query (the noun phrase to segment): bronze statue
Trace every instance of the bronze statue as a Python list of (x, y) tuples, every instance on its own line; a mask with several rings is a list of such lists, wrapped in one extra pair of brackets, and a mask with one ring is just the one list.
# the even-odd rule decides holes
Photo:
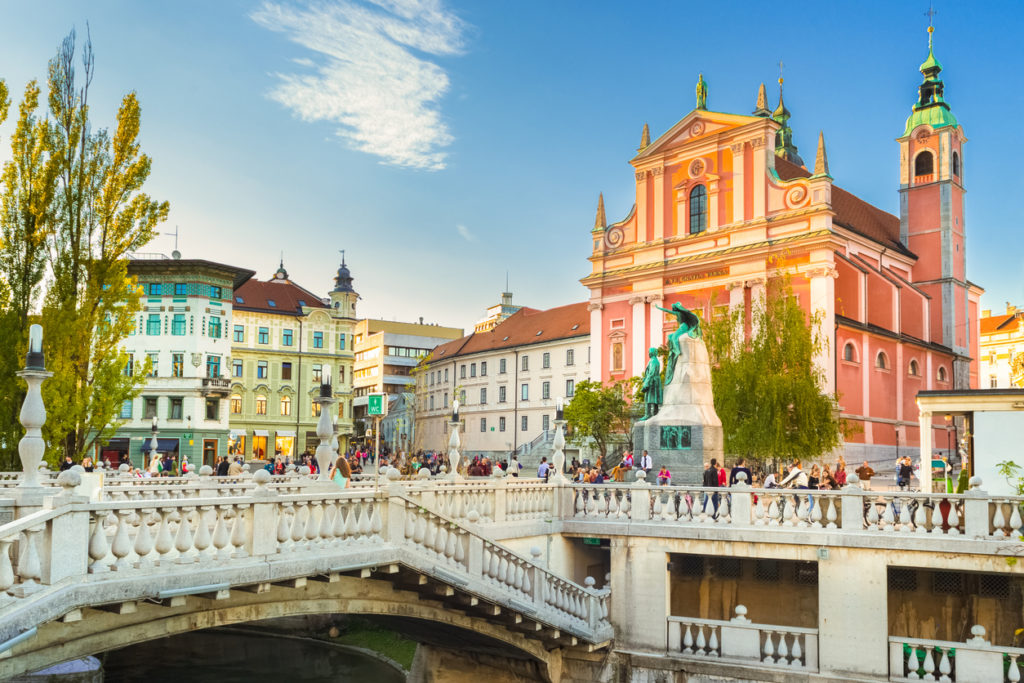
[(656, 415), (663, 400), (663, 386), (657, 348), (649, 348), (649, 354), (650, 360), (647, 366), (641, 382), (641, 389), (644, 393), (645, 403), (645, 414), (642, 420), (646, 420)]
[(660, 310), (673, 315), (676, 319), (678, 326), (668, 337), (669, 355), (666, 366), (665, 385), (670, 384), (673, 378), (676, 362), (681, 352), (680, 345), (680, 339), (684, 334), (694, 338), (701, 338), (700, 319), (692, 312), (677, 302), (672, 305), (671, 309), (665, 309), (655, 305)]
[(704, 80), (701, 72), (696, 88), (696, 109), (701, 110), (707, 110), (707, 99), (708, 91), (707, 84)]

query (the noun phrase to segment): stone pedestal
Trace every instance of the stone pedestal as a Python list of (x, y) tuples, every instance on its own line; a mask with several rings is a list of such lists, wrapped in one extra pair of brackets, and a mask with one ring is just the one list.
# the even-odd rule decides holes
[(673, 484), (701, 485), (703, 476), (703, 464), (716, 457), (721, 464), (723, 453), (723, 435), (721, 422), (714, 410), (709, 357), (703, 340), (685, 336), (680, 339), (680, 355), (676, 363), (673, 379), (665, 385), (663, 403), (657, 415), (634, 426), (632, 434), (635, 460), (639, 464), (643, 450), (647, 450), (652, 459), (653, 469), (648, 478), (651, 482), (658, 471), (664, 464), (671, 471)]

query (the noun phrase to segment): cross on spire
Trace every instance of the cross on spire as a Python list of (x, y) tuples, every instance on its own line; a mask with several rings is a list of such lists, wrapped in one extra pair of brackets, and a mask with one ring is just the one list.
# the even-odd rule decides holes
[(341, 250), (339, 250), (339, 252), (342, 256), (342, 264), (344, 267), (345, 263), (345, 250), (343, 249)]
[(778, 63), (779, 71), (779, 75), (778, 82), (781, 88), (783, 81), (783, 75), (784, 63), (781, 58)]
[(928, 11), (924, 13), (929, 19), (929, 27), (933, 27), (933, 19), (937, 12), (934, 8), (933, 3), (930, 3)]

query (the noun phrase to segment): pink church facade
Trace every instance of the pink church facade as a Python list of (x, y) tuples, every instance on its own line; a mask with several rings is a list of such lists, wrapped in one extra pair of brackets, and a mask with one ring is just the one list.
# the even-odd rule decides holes
[[(982, 290), (966, 279), (962, 130), (943, 98), (940, 66), (929, 48), (918, 99), (898, 141), (899, 217), (865, 202), (834, 183), (821, 137), (814, 164), (806, 168), (794, 145), (781, 92), (777, 109), (768, 111), (763, 85), (753, 115), (724, 114), (706, 109), (706, 84), (698, 84), (698, 107), (652, 143), (645, 127), (641, 148), (630, 162), (635, 172), (636, 203), (625, 219), (608, 224), (601, 199), (592, 235), (591, 273), (581, 281), (590, 291), (592, 377), (606, 382), (643, 374), (648, 348), (662, 345), (675, 323), (657, 308), (679, 302), (707, 318), (739, 306), (748, 312), (772, 279), (787, 273), (804, 310), (821, 312), (827, 348), (817, 359), (825, 377), (824, 392), (837, 394), (841, 414), (854, 428), (844, 447), (848, 461), (880, 460), (919, 445), (920, 430), (915, 399), (917, 391), (977, 387), (978, 307)], [(937, 418), (932, 443), (945, 451), (948, 425)]]

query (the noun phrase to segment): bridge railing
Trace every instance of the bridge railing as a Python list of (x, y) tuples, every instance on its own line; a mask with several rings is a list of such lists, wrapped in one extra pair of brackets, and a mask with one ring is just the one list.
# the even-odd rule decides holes
[(1022, 680), (1021, 666), (1024, 662), (1024, 648), (994, 646), (985, 638), (986, 630), (980, 624), (971, 628), (972, 637), (964, 643), (893, 636), (889, 636), (890, 672), (890, 681), (928, 680), (953, 681), (960, 683), (1015, 683)]

